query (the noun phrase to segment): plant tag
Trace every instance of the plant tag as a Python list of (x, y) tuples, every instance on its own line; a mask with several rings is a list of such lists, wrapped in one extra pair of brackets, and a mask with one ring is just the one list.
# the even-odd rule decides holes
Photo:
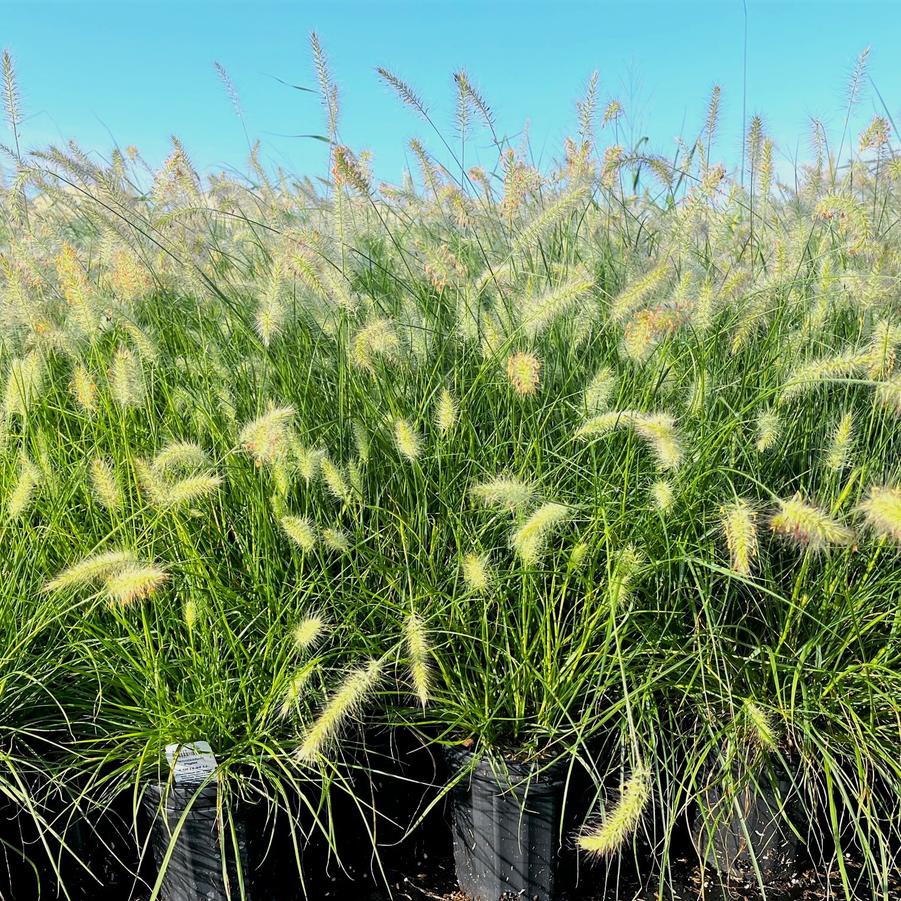
[(198, 784), (207, 780), (212, 774), (212, 781), (218, 781), (215, 771), (217, 766), (216, 759), (208, 742), (204, 741), (198, 741), (180, 745), (176, 743), (167, 745), (165, 750), (167, 760), (173, 771), (174, 782), (178, 784), (189, 783)]

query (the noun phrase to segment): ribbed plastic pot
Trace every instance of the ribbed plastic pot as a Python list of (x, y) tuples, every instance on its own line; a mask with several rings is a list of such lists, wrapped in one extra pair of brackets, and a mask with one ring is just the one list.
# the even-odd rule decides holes
[(241, 897), (238, 863), (246, 886), (249, 879), (246, 826), (240, 817), (235, 818), (236, 842), (227, 826), (221, 842), (217, 811), (217, 788), (216, 784), (182, 786), (155, 783), (148, 786), (144, 798), (145, 807), (153, 818), (152, 839), (154, 858), (158, 868), (162, 868), (174, 836), (178, 829), (162, 881), (160, 896), (165, 901), (228, 901)]
[[(477, 762), (471, 772), (463, 776), (452, 791), (453, 845), (456, 875), (461, 891), (480, 901), (496, 901), (507, 893), (539, 901), (552, 901), (554, 894), (559, 826), (564, 784), (560, 771), (554, 767), (539, 773), (535, 766), (492, 760), (486, 757)], [(447, 762), (454, 777), (472, 766), (472, 753), (463, 749), (446, 749)]]
[(764, 881), (782, 876), (786, 869), (797, 863), (802, 845), (789, 823), (792, 819), (791, 784), (786, 777), (778, 778), (773, 783), (762, 781), (738, 790), (734, 798), (725, 796), (720, 785), (712, 784), (704, 792), (704, 804), (708, 809), (721, 811), (712, 823), (705, 823), (702, 817), (697, 817), (692, 837), (699, 854), (708, 865), (731, 877), (754, 876), (754, 861)]

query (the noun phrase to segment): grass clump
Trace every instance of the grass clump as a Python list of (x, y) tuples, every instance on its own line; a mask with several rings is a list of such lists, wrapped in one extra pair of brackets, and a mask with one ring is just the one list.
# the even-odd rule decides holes
[[(827, 820), (834, 860), (857, 854), (869, 885), (880, 886), (897, 860), (901, 722), (899, 386), (899, 178), (887, 122), (873, 123), (849, 159), (831, 157), (818, 131), (814, 161), (784, 184), (759, 119), (749, 125), (747, 171), (730, 173), (713, 161), (717, 94), (699, 134), (669, 160), (622, 144), (622, 106), (612, 100), (600, 126), (587, 104), (581, 134), (544, 170), (500, 138), (494, 176), (410, 145), (420, 170), (399, 186), (375, 185), (368, 156), (340, 144), (338, 93), (316, 41), (314, 51), (331, 141), (330, 175), (323, 186), (265, 170), (255, 149), (249, 182), (225, 173), (202, 180), (180, 142), (156, 170), (134, 149), (101, 163), (70, 145), (22, 155), (16, 179), (0, 191), (0, 383), (4, 384), (0, 453), (5, 622), (10, 622), (6, 695), (25, 761), (42, 716), (56, 740), (52, 767), (105, 793), (166, 777), (161, 757), (167, 743), (208, 739), (220, 760), (220, 784), (236, 792), (259, 785), (276, 808), (301, 795), (337, 851), (341, 841), (324, 812), (373, 721), (412, 728), (427, 740), (542, 766), (561, 760), (595, 786), (575, 843), (591, 856), (613, 856), (639, 837), (653, 814), (665, 837), (655, 867), (663, 885), (669, 842), (687, 810), (707, 812), (708, 782), (726, 774), (744, 785), (773, 771), (790, 783), (807, 826)], [(490, 109), (463, 77), (460, 104), (494, 135)], [(385, 70), (379, 74), (418, 116), (428, 111), (410, 87)], [(19, 672), (34, 665), (54, 705)], [(602, 803), (611, 774), (622, 787), (617, 802)]]

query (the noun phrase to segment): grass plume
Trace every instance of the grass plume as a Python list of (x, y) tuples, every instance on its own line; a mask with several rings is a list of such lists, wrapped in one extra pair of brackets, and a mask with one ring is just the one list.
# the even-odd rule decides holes
[(651, 787), (650, 774), (644, 765), (640, 763), (634, 767), (630, 778), (621, 785), (619, 801), (605, 812), (599, 824), (582, 832), (577, 839), (578, 848), (593, 857), (609, 857), (620, 850), (638, 827), (651, 796)]
[(327, 700), (318, 717), (307, 730), (296, 753), (299, 760), (308, 763), (314, 763), (329, 748), (348, 721), (354, 717), (377, 686), (382, 672), (382, 665), (378, 660), (372, 660), (366, 666), (357, 668), (351, 671), (339, 687)]
[(522, 562), (527, 565), (535, 565), (543, 553), (545, 541), (552, 530), (570, 516), (571, 512), (568, 506), (555, 502), (547, 502), (539, 507), (518, 526), (511, 535), (510, 542), (513, 549)]

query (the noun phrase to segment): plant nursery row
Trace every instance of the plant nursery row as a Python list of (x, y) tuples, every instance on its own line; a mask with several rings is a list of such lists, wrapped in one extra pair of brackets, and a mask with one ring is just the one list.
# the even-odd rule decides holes
[(29, 150), (11, 56), (2, 57), (6, 112), (0, 226), (0, 897), (84, 899), (515, 898), (686, 898), (678, 872), (698, 872), (697, 893), (741, 885), (774, 898), (796, 873), (815, 872), (829, 883), (820, 898), (896, 899), (901, 845), (901, 164), (889, 116), (861, 119), (866, 57), (854, 69), (839, 130), (812, 123), (808, 162), (789, 165), (758, 116), (721, 142), (718, 87), (682, 139), (659, 155), (634, 134), (629, 112), (593, 78), (572, 113), (572, 132), (551, 162), (536, 166), (527, 142), (505, 137), (487, 100), (462, 71), (454, 77), (456, 121), (442, 130), (417, 91), (388, 69), (374, 74), (409, 113), (408, 170), (399, 184), (378, 184), (369, 152), (343, 144), (340, 95), (316, 36), (312, 40), (330, 168), (316, 179), (284, 172), (253, 144), (246, 171), (200, 175), (180, 141), (158, 167), (131, 146), (90, 154), (73, 142)]

